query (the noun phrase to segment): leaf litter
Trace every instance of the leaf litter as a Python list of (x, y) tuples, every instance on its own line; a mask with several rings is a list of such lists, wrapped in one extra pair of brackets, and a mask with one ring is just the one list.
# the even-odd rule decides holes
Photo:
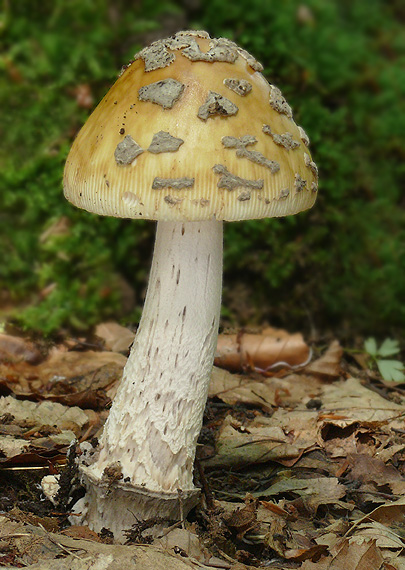
[[(74, 442), (84, 442), (100, 434), (135, 333), (112, 322), (98, 326), (95, 339), (67, 340), (51, 347), (3, 333), (0, 338), (0, 567), (41, 569), (88, 568), (89, 561), (100, 568), (152, 569), (219, 568), (238, 570), (257, 567), (344, 570), (405, 570), (405, 418), (404, 395), (400, 387), (368, 372), (366, 361), (345, 355), (337, 340), (311, 358), (313, 352), (301, 336), (271, 329), (255, 334), (245, 332), (219, 338), (216, 363), (223, 368), (214, 367), (204, 422), (199, 442), (196, 481), (202, 488), (201, 504), (189, 519), (158, 542), (150, 545), (146, 530), (135, 526), (128, 535), (137, 544), (117, 545), (107, 533), (100, 537), (85, 527), (68, 526), (66, 516), (70, 508), (69, 497), (81, 491), (75, 477)], [(39, 483), (45, 475), (55, 478), (65, 490), (52, 502), (46, 498)], [(396, 347), (386, 343), (379, 355), (390, 356)]]

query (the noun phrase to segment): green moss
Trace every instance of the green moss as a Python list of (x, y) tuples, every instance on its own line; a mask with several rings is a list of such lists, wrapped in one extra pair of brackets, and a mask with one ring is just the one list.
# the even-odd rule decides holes
[[(249, 303), (257, 307), (257, 320), (269, 318), (275, 323), (302, 328), (309, 320), (320, 329), (344, 326), (354, 335), (358, 332), (387, 334), (403, 327), (405, 320), (405, 213), (403, 193), (405, 170), (403, 135), (405, 131), (405, 64), (404, 13), (399, 2), (378, 0), (308, 0), (304, 5), (301, 1), (245, 0), (229, 3), (218, 0), (205, 0), (187, 25), (208, 30), (214, 36), (229, 36), (255, 55), (265, 66), (265, 76), (281, 89), (294, 110), (294, 118), (310, 135), (312, 152), (320, 170), (319, 201), (311, 211), (293, 218), (226, 224), (225, 241), (225, 304), (230, 306), (233, 288), (242, 280), (250, 290)], [(76, 210), (63, 199), (61, 184), (64, 161), (74, 136), (92, 109), (79, 106), (76, 89), (82, 85), (93, 96), (93, 107), (115, 79), (118, 71), (154, 32), (174, 18), (186, 27), (181, 5), (165, 2), (128, 3), (123, 0), (24, 0), (4, 4), (6, 10), (0, 17), (0, 214), (0, 302), (26, 305), (16, 316), (26, 327), (51, 332), (63, 326), (84, 328), (113, 315), (131, 319), (131, 313), (123, 309), (122, 277), (131, 284), (136, 294), (135, 308), (140, 308), (149, 266), (154, 224), (104, 218)], [(227, 317), (240, 322), (242, 316), (234, 303)]]

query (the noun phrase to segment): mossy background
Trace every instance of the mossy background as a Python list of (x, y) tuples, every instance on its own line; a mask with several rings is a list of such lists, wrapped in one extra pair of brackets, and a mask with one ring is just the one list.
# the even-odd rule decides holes
[(204, 28), (213, 36), (228, 36), (252, 53), (264, 64), (266, 77), (280, 88), (294, 110), (295, 120), (310, 134), (312, 154), (320, 169), (319, 201), (311, 211), (291, 218), (226, 224), (225, 239), (224, 322), (239, 325), (268, 322), (288, 328), (346, 335), (400, 335), (405, 322), (405, 140), (405, 8), (402, 0), (265, 0), (190, 0), (182, 2), (134, 0), (3, 0), (0, 18), (0, 252), (0, 313), (30, 329), (51, 333), (64, 328), (82, 330), (110, 317), (126, 323), (139, 319), (153, 245), (154, 223), (102, 218), (75, 209), (63, 199), (61, 183), (64, 161), (74, 136), (91, 111), (115, 79), (119, 70), (145, 44), (184, 28)]

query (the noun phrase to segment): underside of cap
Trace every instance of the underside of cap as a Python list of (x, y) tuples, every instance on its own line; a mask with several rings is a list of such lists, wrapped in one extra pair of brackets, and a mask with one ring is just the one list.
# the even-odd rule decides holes
[(293, 122), (292, 112), (278, 88), (269, 84), (260, 72), (261, 66), (251, 55), (226, 39), (211, 40), (206, 32), (181, 32), (172, 37), (158, 41), (141, 51), (125, 70), (92, 114), (78, 135), (67, 158), (64, 176), (65, 197), (78, 207), (103, 215), (160, 220), (185, 221), (217, 219), (230, 221), (295, 214), (312, 206), (317, 196), (317, 169), (307, 148), (309, 141), (303, 130)]

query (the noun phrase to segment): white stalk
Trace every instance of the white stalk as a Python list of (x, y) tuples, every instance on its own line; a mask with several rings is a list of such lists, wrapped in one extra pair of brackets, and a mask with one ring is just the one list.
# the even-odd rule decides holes
[[(154, 516), (177, 519), (194, 505), (197, 494), (192, 481), (196, 443), (201, 427), (217, 340), (222, 288), (222, 221), (185, 222), (159, 222), (148, 289), (141, 321), (126, 367), (99, 444), (99, 453), (90, 460), (90, 465), (80, 467), (88, 490), (86, 520), (97, 532), (104, 526), (119, 535), (138, 520)], [(114, 463), (118, 469), (118, 479), (111, 481), (111, 467)]]

